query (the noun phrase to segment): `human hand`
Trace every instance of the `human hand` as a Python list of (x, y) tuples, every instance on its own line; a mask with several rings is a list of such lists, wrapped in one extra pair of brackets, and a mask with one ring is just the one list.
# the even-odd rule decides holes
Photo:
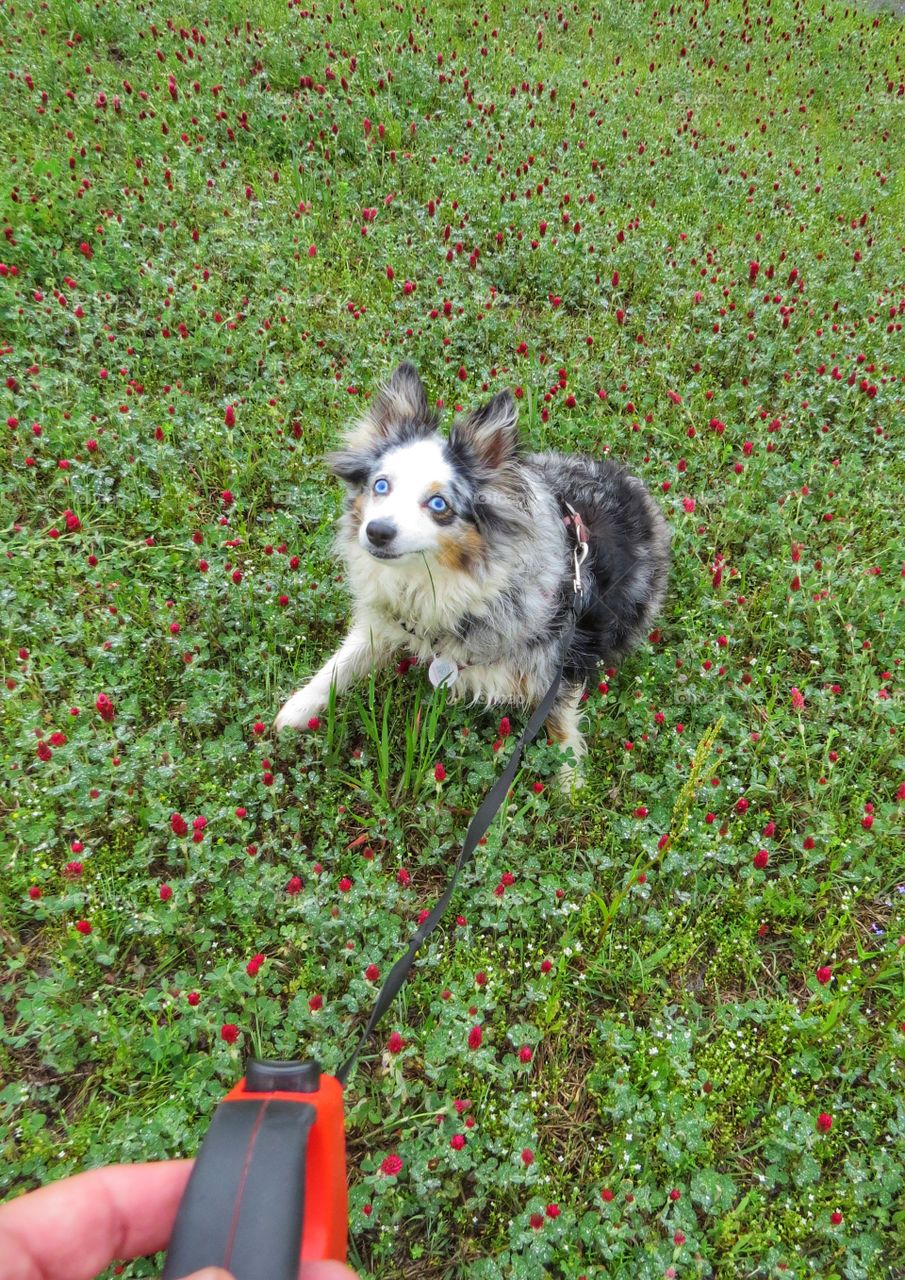
[[(112, 1262), (145, 1256), (166, 1248), (193, 1162), (184, 1160), (104, 1167), (61, 1180), (0, 1206), (0, 1280), (92, 1280)], [(302, 1263), (298, 1280), (358, 1280), (352, 1270), (336, 1260)], [(204, 1268), (187, 1280), (232, 1280), (229, 1273), (219, 1268)]]

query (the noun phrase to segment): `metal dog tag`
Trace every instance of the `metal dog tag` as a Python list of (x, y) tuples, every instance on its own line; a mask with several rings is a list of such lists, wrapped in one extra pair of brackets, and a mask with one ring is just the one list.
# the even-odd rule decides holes
[(434, 657), (428, 671), (428, 675), (431, 683), (435, 688), (451, 686), (458, 676), (459, 672), (458, 664), (445, 657)]

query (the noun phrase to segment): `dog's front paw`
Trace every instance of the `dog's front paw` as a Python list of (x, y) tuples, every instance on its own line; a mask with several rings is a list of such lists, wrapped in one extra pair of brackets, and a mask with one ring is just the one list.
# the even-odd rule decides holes
[(567, 797), (575, 799), (584, 786), (586, 781), (582, 765), (566, 763), (561, 766), (558, 773), (558, 783), (560, 791)]
[(584, 739), (579, 735), (560, 744), (565, 757), (558, 771), (559, 790), (568, 797), (575, 799), (585, 783), (584, 767), (586, 750)]
[(297, 729), (307, 727), (310, 720), (316, 716), (322, 709), (321, 700), (310, 691), (310, 687), (306, 686), (291, 696), (282, 707), (275, 719), (273, 725), (274, 731), (278, 733), (282, 729), (288, 727)]

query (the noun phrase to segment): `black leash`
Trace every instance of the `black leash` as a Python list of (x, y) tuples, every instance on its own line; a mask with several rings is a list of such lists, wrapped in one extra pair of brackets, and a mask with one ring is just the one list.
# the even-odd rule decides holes
[(588, 551), (587, 543), (582, 541), (579, 516), (573, 559), (573, 582), (574, 594), (567, 625), (561, 637), (561, 652), (558, 668), (547, 692), (532, 714), (520, 736), (505, 767), (486, 795), (469, 825), (452, 874), (445, 890), (433, 909), (411, 938), (407, 952), (395, 963), (380, 991), (368, 1022), (354, 1051), (334, 1075), (343, 1087), (355, 1061), (372, 1033), (407, 979), (420, 947), (436, 926), (449, 906), (460, 872), (472, 859), (481, 838), (485, 835), (508, 793), (519, 767), (524, 749), (537, 735), (555, 701), (561, 682), (568, 653), (578, 624), (583, 596), (580, 569)]

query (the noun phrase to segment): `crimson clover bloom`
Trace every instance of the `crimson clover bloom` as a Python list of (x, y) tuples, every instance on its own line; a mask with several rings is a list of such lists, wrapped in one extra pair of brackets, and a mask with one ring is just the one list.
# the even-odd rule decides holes
[(224, 1042), (231, 1045), (237, 1040), (239, 1033), (239, 1029), (237, 1025), (228, 1023), (221, 1026), (220, 1035)]
[(395, 1176), (399, 1174), (403, 1167), (403, 1160), (396, 1154), (389, 1154), (382, 1162), (380, 1168), (383, 1174), (389, 1176)]
[(468, 1047), (474, 1050), (481, 1046), (483, 1035), (483, 1031), (481, 1025), (475, 1025), (469, 1033), (468, 1040)]
[(833, 1121), (831, 1115), (825, 1112), (822, 1112), (817, 1116), (816, 1127), (819, 1133), (828, 1133), (832, 1126)]

